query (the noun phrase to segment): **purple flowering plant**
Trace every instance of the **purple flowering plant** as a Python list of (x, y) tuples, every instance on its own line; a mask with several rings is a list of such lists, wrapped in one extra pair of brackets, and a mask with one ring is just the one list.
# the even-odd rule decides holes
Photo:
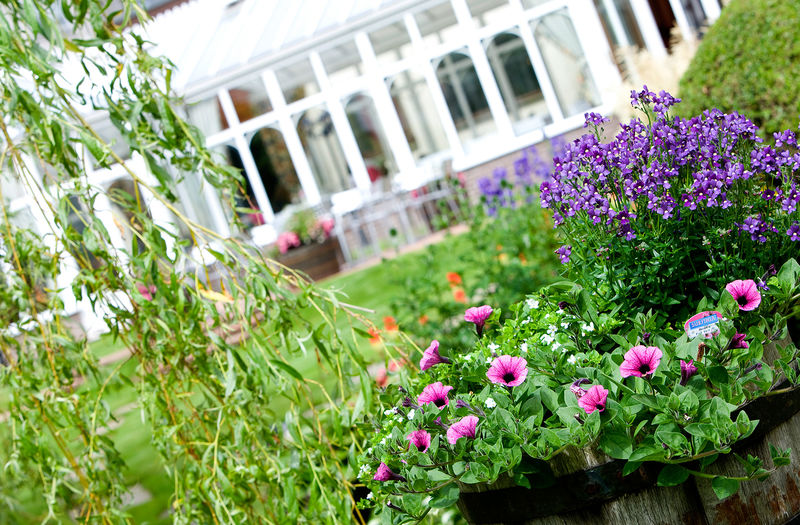
[[(472, 323), (464, 321), (461, 328), (478, 341), (469, 346), (436, 348), (441, 360), (419, 372), (407, 371), (401, 382), (382, 391), (383, 415), (367, 420), (373, 436), (358, 459), (360, 479), (373, 493), (359, 504), (394, 514), (397, 521), (422, 519), (432, 508), (454, 506), (464, 484), (504, 482), (529, 487), (555, 475), (548, 460), (578, 448), (601, 463), (612, 458), (627, 462), (624, 471), (630, 474), (645, 462), (663, 463), (657, 483), (666, 486), (680, 484), (692, 475), (709, 483), (721, 499), (735, 492), (741, 482), (768, 477), (774, 469), (789, 463), (789, 450), (771, 449), (772, 470), (763, 465), (766, 458), (737, 457), (745, 467), (741, 476), (721, 476), (706, 469), (719, 457), (735, 453), (735, 444), (751, 435), (759, 423), (743, 408), (754, 399), (796, 386), (798, 349), (786, 335), (786, 315), (774, 314), (776, 303), (800, 303), (800, 266), (792, 259), (766, 283), (758, 309), (744, 311), (732, 293), (718, 293), (716, 302), (705, 297), (694, 305), (695, 312), (713, 310), (721, 313), (717, 333), (691, 338), (684, 332), (653, 331), (655, 314), (639, 314), (630, 320), (621, 315), (618, 307), (575, 283), (563, 282), (549, 286), (510, 307), (510, 316), (500, 325), (497, 307), (479, 336)], [(746, 332), (740, 331), (746, 320), (758, 317)], [(379, 475), (389, 468), (393, 476)]]
[(742, 115), (711, 110), (689, 120), (671, 115), (670, 111), (680, 100), (663, 91), (658, 94), (645, 89), (632, 93), (632, 104), (642, 112), (643, 119), (636, 118), (623, 125), (613, 140), (603, 140), (597, 115), (587, 115), (587, 125), (595, 131), (571, 142), (555, 160), (553, 178), (541, 184), (541, 205), (552, 210), (554, 222), (565, 240), (557, 253), (572, 278), (620, 304), (624, 310), (645, 311), (653, 306), (666, 315), (682, 311), (705, 295), (715, 299), (730, 275), (763, 274), (770, 265), (780, 266), (800, 250), (800, 154), (795, 131), (788, 130), (775, 135), (775, 146), (763, 144), (755, 125)]

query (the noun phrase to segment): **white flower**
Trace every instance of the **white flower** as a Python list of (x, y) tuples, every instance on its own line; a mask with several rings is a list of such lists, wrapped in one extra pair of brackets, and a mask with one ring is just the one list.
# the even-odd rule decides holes
[(531, 321), (531, 319), (529, 318), (522, 320), (520, 324), (523, 325), (529, 324)]
[(569, 328), (569, 323), (567, 322), (562, 322), (561, 325), (562, 328), (565, 329)]
[(553, 336), (549, 334), (541, 335), (541, 339), (543, 343), (547, 345), (551, 344), (554, 340)]
[(488, 364), (492, 362), (494, 358), (490, 356), (486, 358), (486, 363)]
[(548, 329), (547, 331), (549, 335), (555, 335), (558, 329), (557, 328), (555, 325), (551, 325)]
[(388, 436), (384, 437), (380, 442), (380, 445), (384, 445), (385, 447), (386, 443), (386, 442), (388, 438)]
[(496, 403), (494, 399), (490, 397), (485, 400), (485, 403), (484, 403), (487, 408), (492, 408), (496, 407)]
[(531, 298), (530, 298), (526, 300), (526, 303), (529, 309), (535, 309), (539, 307), (539, 301), (535, 299)]
[(413, 419), (415, 414), (415, 410), (413, 409), (412, 409), (408, 412), (407, 416), (408, 420), (412, 420)]
[(369, 492), (369, 493), (366, 497), (366, 499), (372, 500), (373, 498), (373, 492)]
[(384, 411), (384, 415), (389, 416), (387, 415), (391, 415), (394, 411), (394, 409), (388, 409)]
[(359, 477), (362, 476), (368, 472), (369, 472), (369, 466), (366, 464), (362, 464), (359, 469), (359, 473), (358, 475)]
[(495, 351), (501, 347), (497, 344), (493, 342), (487, 345), (488, 347), (491, 351)]
[(574, 365), (576, 363), (577, 359), (575, 355), (571, 355), (567, 360), (567, 362)]
[(586, 332), (590, 332), (594, 331), (595, 328), (592, 321), (587, 325), (588, 324), (583, 324), (581, 328), (582, 328), (582, 330)]
[(527, 343), (522, 343), (520, 346), (520, 351), (524, 353), (528, 352), (528, 347)]

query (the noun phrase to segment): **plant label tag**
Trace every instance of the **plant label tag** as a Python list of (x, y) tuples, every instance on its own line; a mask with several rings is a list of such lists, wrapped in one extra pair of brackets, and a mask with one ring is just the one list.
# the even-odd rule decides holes
[(704, 311), (693, 316), (683, 325), (689, 339), (693, 339), (701, 335), (707, 339), (720, 334), (719, 323), (722, 317), (720, 313), (716, 311)]

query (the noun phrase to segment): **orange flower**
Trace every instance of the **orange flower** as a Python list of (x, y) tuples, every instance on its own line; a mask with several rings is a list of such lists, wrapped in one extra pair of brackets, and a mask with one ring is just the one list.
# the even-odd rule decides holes
[(372, 327), (371, 326), (368, 330), (369, 335), (371, 336), (370, 339), (370, 343), (373, 344), (378, 344), (381, 342), (381, 338), (380, 333), (376, 328)]
[(418, 320), (419, 324), (423, 326), (428, 323), (429, 319), (429, 317), (425, 314), (424, 314), (420, 316)]
[(398, 330), (398, 326), (396, 320), (391, 316), (385, 316), (383, 319), (384, 324), (384, 328), (387, 332), (390, 331), (396, 331)]
[(458, 273), (454, 272), (448, 272), (446, 277), (451, 286), (462, 284), (462, 279), (460, 275)]
[(527, 263), (527, 259), (525, 255), (522, 253), (521, 252), (518, 256), (519, 259), (522, 264), (526, 264)]
[(466, 304), (467, 302), (467, 298), (465, 293), (463, 289), (457, 288), (453, 290), (453, 297), (455, 301), (461, 303)]

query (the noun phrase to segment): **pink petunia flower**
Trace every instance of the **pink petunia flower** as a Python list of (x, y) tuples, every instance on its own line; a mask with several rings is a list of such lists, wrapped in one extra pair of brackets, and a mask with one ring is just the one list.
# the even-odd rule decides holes
[(601, 412), (605, 410), (608, 394), (608, 390), (599, 385), (594, 385), (582, 396), (578, 399), (578, 403), (581, 408), (583, 408), (586, 414), (591, 414), (596, 410)]
[(493, 311), (492, 307), (488, 305), (484, 305), (477, 307), (471, 307), (465, 311), (464, 319), (475, 324), (478, 336), (481, 337), (486, 320), (490, 317)]
[(652, 346), (647, 347), (641, 345), (632, 347), (625, 355), (623, 363), (619, 366), (622, 378), (631, 376), (644, 377), (648, 375), (652, 375), (659, 364), (662, 356), (662, 352), (658, 347)]
[(431, 435), (425, 430), (418, 430), (408, 434), (407, 439), (409, 440), (410, 444), (417, 448), (418, 452), (425, 452), (429, 448), (431, 441)]
[(290, 232), (282, 232), (278, 237), (276, 243), (281, 254), (285, 254), (292, 248), (301, 246), (301, 241), (297, 233), (289, 231)]
[(680, 384), (685, 386), (690, 378), (697, 373), (697, 367), (693, 365), (693, 359), (686, 362), (684, 360), (680, 360), (681, 376)]
[(401, 475), (395, 473), (383, 462), (381, 462), (372, 480), (381, 481), (406, 481), (406, 479)]
[(520, 385), (525, 379), (528, 372), (526, 359), (519, 357), (515, 357), (508, 355), (503, 355), (494, 359), (486, 374), (488, 379), (494, 383), (512, 387)]
[(463, 418), (449, 427), (447, 431), (447, 440), (451, 445), (455, 445), (458, 440), (463, 437), (471, 438), (475, 438), (476, 434), (476, 426), (479, 418), (473, 415), (468, 415)]
[(449, 404), (449, 400), (447, 396), (449, 392), (453, 387), (444, 385), (440, 382), (436, 382), (426, 386), (418, 397), (418, 403), (421, 405), (432, 403), (440, 409)]
[(731, 339), (729, 345), (730, 349), (749, 349), (749, 344), (745, 340), (747, 334), (740, 333), (736, 333)]
[(755, 309), (760, 305), (761, 299), (761, 295), (756, 284), (751, 278), (747, 280), (736, 280), (726, 285), (726, 289), (733, 297), (739, 306), (740, 311), (751, 311)]
[(146, 285), (142, 283), (137, 283), (137, 289), (144, 299), (148, 301), (152, 300), (158, 288), (154, 285)]
[(435, 365), (442, 363), (446, 364), (452, 362), (448, 359), (439, 355), (439, 343), (437, 340), (433, 340), (429, 346), (424, 352), (420, 362), (420, 370), (423, 371)]

